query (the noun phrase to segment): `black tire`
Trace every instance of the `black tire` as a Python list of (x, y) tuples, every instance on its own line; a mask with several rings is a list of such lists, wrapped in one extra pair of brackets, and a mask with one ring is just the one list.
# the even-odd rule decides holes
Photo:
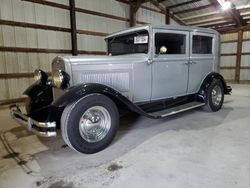
[[(109, 98), (104, 95), (100, 94), (91, 94), (82, 98), (67, 106), (64, 110), (61, 119), (61, 128), (62, 136), (67, 145), (73, 149), (81, 153), (90, 154), (98, 152), (102, 150), (108, 146), (112, 141), (116, 133), (119, 126), (119, 113), (115, 103)], [(109, 114), (111, 125), (108, 131), (105, 135), (105, 137), (100, 140), (96, 142), (90, 142), (81, 136), (80, 128), (80, 120), (85, 112), (89, 109), (98, 106), (103, 107)]]
[[(221, 81), (215, 78), (209, 86), (205, 94), (205, 101), (206, 105), (202, 108), (206, 111), (211, 112), (215, 112), (221, 109), (222, 106), (224, 101), (224, 89), (223, 85)], [(215, 88), (222, 92), (217, 102), (213, 102), (213, 90), (215, 90)]]

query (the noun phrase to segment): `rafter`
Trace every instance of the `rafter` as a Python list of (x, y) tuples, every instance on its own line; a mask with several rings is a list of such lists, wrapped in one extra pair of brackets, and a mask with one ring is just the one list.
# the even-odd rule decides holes
[(147, 2), (150, 0), (138, 0), (134, 1), (129, 1), (131, 2), (130, 5), (130, 26), (132, 27), (136, 25), (136, 15), (138, 10), (142, 4)]
[(221, 23), (222, 24), (226, 22), (232, 21), (231, 19), (220, 18), (216, 19), (202, 20), (198, 22), (189, 23), (189, 25), (194, 26), (199, 26), (206, 27), (208, 25)]
[(225, 27), (228, 27), (230, 25), (231, 26), (235, 23), (231, 21), (228, 22), (226, 22), (214, 24), (207, 25), (204, 27), (210, 27), (211, 28), (212, 27), (217, 30), (218, 29)]

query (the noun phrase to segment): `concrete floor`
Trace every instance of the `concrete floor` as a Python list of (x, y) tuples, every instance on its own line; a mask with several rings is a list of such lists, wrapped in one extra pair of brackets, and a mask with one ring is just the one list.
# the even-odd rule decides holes
[(233, 96), (226, 96), (223, 109), (216, 113), (208, 113), (198, 109), (160, 120), (153, 120), (142, 117), (123, 117), (119, 131), (111, 146), (99, 153), (91, 155), (85, 155), (77, 153), (65, 145), (60, 137), (52, 139), (42, 139), (28, 132), (10, 119), (8, 109), (2, 108), (0, 112), (0, 187), (9, 188), (47, 187), (51, 188), (114, 187), (141, 187), (146, 188), (156, 187), (185, 188), (189, 187), (196, 188), (250, 188), (250, 85), (233, 85)]

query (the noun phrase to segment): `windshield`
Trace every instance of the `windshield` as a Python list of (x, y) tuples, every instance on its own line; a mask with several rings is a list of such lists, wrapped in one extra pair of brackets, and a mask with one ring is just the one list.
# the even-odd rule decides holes
[(125, 35), (119, 36), (115, 36), (109, 39), (108, 40), (108, 54), (112, 56), (117, 55), (131, 54), (138, 53), (143, 53), (147, 54), (148, 53), (149, 35), (147, 30), (140, 30), (142, 31), (138, 31), (130, 33)]

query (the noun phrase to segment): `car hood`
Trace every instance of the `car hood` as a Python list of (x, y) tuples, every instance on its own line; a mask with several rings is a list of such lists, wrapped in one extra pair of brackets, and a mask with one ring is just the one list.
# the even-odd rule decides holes
[(60, 58), (64, 59), (72, 64), (104, 64), (123, 63), (133, 63), (147, 61), (148, 57), (148, 55), (146, 54), (130, 54), (128, 55), (110, 56), (104, 56), (99, 55), (93, 56), (86, 55), (82, 56), (69, 56), (62, 57)]

